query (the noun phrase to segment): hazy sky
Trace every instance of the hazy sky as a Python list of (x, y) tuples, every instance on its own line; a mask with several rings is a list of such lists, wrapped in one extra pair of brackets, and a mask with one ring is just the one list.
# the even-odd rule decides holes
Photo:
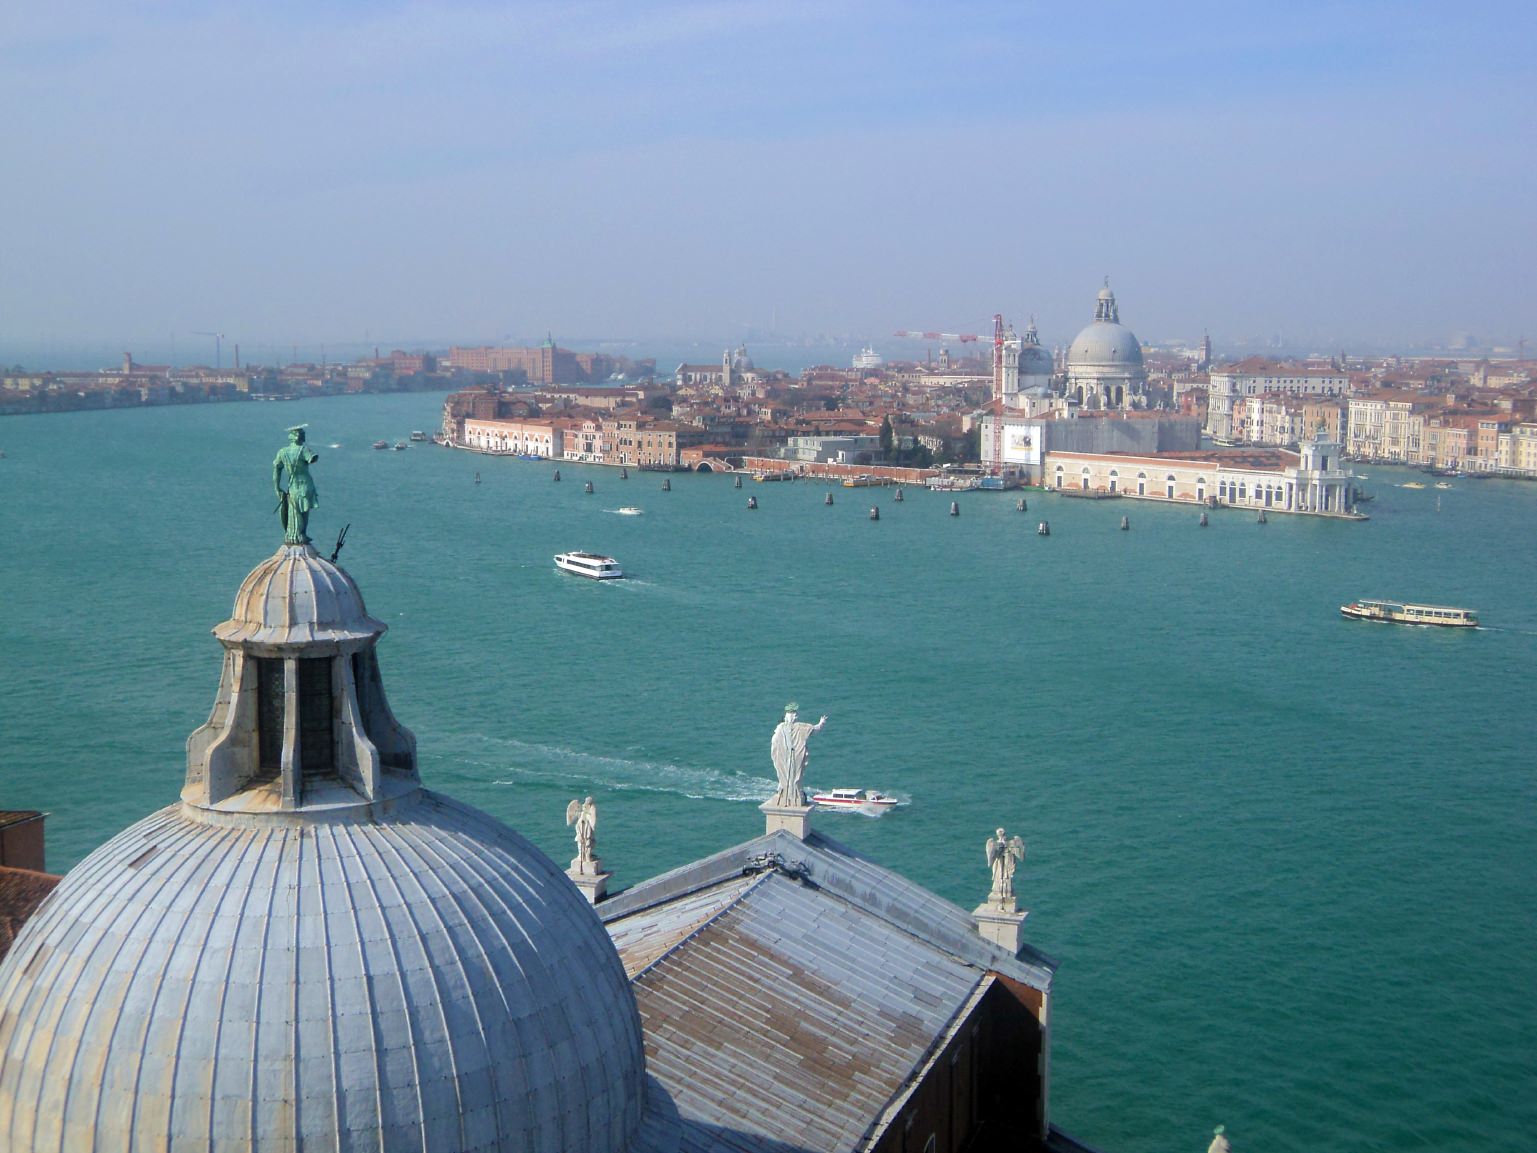
[(431, 3), (325, 2), (87, 4), (9, 0), (0, 18), (0, 348), (41, 339), (157, 339), (211, 329), (259, 345), (436, 337), (491, 341), (524, 335), (738, 335), (751, 326), (882, 339), (899, 327), (980, 330), (996, 310), (1018, 321), (1035, 312), (1046, 343), (1065, 341), (1089, 318), (1102, 275), (1110, 274), (1125, 322), (1144, 337), (1289, 333), (1323, 341), (1412, 341), (1465, 331), (1501, 341), (1537, 331), (1532, 278), (1537, 256), (1537, 20), (1532, 3), (1264, 3), (850, 4)]

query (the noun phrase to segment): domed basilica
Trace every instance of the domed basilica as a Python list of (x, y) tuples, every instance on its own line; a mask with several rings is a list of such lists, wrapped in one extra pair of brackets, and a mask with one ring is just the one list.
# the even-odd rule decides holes
[(1120, 323), (1117, 303), (1107, 279), (1098, 294), (1094, 320), (1077, 334), (1069, 346), (1066, 359), (1066, 397), (1086, 411), (1143, 408), (1147, 406), (1147, 375), (1140, 344), (1134, 334)]

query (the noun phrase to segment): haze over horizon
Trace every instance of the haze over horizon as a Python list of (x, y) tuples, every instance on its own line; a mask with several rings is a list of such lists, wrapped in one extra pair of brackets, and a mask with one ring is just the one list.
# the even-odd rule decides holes
[(832, 333), (884, 343), (897, 328), (983, 331), (996, 310), (1018, 324), (1035, 314), (1045, 344), (1063, 343), (1089, 319), (1102, 277), (1109, 273), (1125, 323), (1146, 340), (1212, 336), (1222, 344), (1281, 332), (1324, 349), (1445, 342), (1460, 333), (1509, 347), (1530, 330), (1536, 233), (1531, 7), (1497, 2), (1415, 9), (1381, 3), (1183, 6), (1173, 14), (1145, 6), (698, 4), (166, 4), (149, 10), (25, 1), (0, 20), (0, 140), (9, 175), (0, 189), (0, 361), (51, 345), (210, 345), (209, 332), (254, 349), (434, 338), (488, 343), (543, 332), (649, 338)]

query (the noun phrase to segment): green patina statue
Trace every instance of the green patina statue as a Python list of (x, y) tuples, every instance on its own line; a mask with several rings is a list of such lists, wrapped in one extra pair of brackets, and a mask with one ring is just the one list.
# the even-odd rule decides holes
[[(288, 428), (289, 444), (279, 450), (273, 462), (272, 471), (274, 489), (279, 499), (277, 508), (285, 531), (285, 543), (292, 545), (310, 543), (306, 531), (309, 511), (318, 505), (318, 494), (310, 475), (309, 465), (318, 460), (318, 455), (305, 446), (305, 425)], [(286, 474), (286, 489), (281, 481)]]

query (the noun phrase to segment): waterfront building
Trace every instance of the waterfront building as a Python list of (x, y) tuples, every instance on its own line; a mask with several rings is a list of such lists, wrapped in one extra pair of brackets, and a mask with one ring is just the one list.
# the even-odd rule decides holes
[(1044, 463), (1049, 484), (1053, 489), (1173, 502), (1357, 518), (1353, 472), (1342, 466), (1341, 445), (1320, 435), (1295, 453), (1279, 449), (1218, 449), (1143, 455), (1123, 453), (1050, 452)]
[(1094, 320), (1074, 337), (1066, 353), (1066, 396), (1086, 411), (1124, 410), (1146, 407), (1147, 372), (1140, 343), (1132, 332), (1121, 324), (1116, 300), (1107, 280), (1098, 294)]
[(1256, 357), (1232, 364), (1214, 367), (1209, 371), (1207, 433), (1220, 442), (1237, 440), (1235, 426), (1236, 412), (1240, 399), (1265, 394), (1313, 397), (1347, 397), (1350, 392), (1350, 379), (1348, 373), (1329, 367), (1284, 364)]
[[(1147, 454), (1198, 450), (1200, 443), (1200, 420), (1166, 413), (1132, 412), (1073, 415), (1048, 408), (1046, 415), (1029, 415), (1029, 409), (997, 411), (996, 406), (981, 419), (980, 445), (983, 468), (1010, 470), (1027, 483), (1048, 483), (1044, 467), (1048, 455), (1061, 452), (1098, 454), (1134, 453)], [(994, 435), (994, 422), (1002, 420), (1002, 437)], [(994, 443), (998, 443), (1000, 459), (994, 460)]]
[(463, 431), (459, 444), (488, 453), (535, 455), (546, 458), (558, 458), (564, 455), (564, 439), (563, 430), (556, 421), (536, 419), (520, 420), (480, 420), (468, 418), (463, 421)]
[(194, 1148), (210, 1153), (394, 1150), (667, 1153), (718, 1148), (803, 1151), (960, 1149), (985, 1137), (989, 1147), (1066, 1151), (1081, 1148), (1050, 1126), (1052, 961), (1023, 942), (1011, 861), (975, 911), (961, 909), (817, 833), (808, 807), (765, 805), (766, 833), (602, 900), (590, 838), (565, 872), (510, 827), (422, 784), (414, 735), (391, 712), (376, 647), (387, 626), (369, 614), (354, 578), (307, 543), (283, 545), (241, 582), (230, 618), (214, 629), (224, 659), (210, 719), (189, 737), (181, 797), (109, 840), (70, 871), (21, 928), (0, 966), (0, 1145), (9, 1153)]

